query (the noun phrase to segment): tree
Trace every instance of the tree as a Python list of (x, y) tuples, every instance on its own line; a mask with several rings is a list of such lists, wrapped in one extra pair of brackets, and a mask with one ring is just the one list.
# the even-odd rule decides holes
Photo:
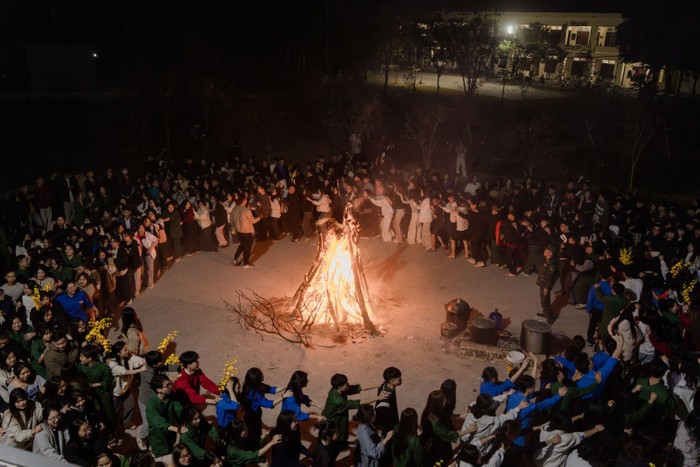
[(522, 76), (523, 69), (522, 68), (525, 62), (524, 57), (524, 47), (521, 41), (515, 37), (510, 39), (505, 39), (499, 43), (497, 49), (501, 58), (504, 62), (502, 67), (502, 89), (501, 100), (504, 99), (506, 85), (508, 80)]
[(638, 105), (634, 108), (626, 113), (622, 116), (620, 125), (622, 130), (619, 146), (622, 157), (628, 161), (630, 165), (630, 169), (628, 189), (632, 190), (634, 186), (636, 169), (648, 145), (653, 137), (662, 128), (660, 115), (653, 110)]
[(455, 49), (453, 53), (462, 79), (464, 92), (469, 96), (474, 96), (478, 87), (478, 80), (485, 72), (498, 43), (495, 33), (496, 21), (492, 16), (484, 14), (478, 14), (466, 22), (459, 23), (455, 25), (453, 45)]
[[(700, 3), (695, 0), (679, 0), (672, 2), (662, 2), (645, 0), (631, 5), (628, 11), (624, 11), (625, 20), (618, 28), (617, 39), (621, 57), (627, 62), (641, 62), (649, 66), (652, 79), (648, 84), (650, 93), (655, 94), (657, 90), (657, 83), (660, 71), (665, 68), (667, 78), (672, 69), (678, 70), (681, 75), (687, 72), (700, 72), (700, 32), (697, 27), (697, 19), (700, 15)], [(666, 91), (670, 91), (670, 79), (666, 79)]]
[(389, 76), (389, 69), (392, 61), (399, 60), (405, 56), (405, 50), (414, 42), (424, 40), (417, 28), (416, 22), (409, 20), (410, 8), (407, 10), (402, 2), (394, 0), (383, 2), (378, 2), (374, 16), (377, 27), (376, 35), (379, 46), (378, 53), (384, 76), (382, 95), (386, 96), (388, 90)]
[(439, 95), (440, 87), (440, 79), (444, 72), (447, 65), (451, 60), (451, 54), (454, 50), (454, 26), (451, 22), (439, 21), (430, 25), (430, 39), (432, 43), (431, 58), (431, 62), (436, 72), (436, 94)]
[(433, 160), (433, 153), (438, 139), (439, 129), (442, 124), (447, 118), (448, 113), (446, 106), (440, 101), (422, 106), (414, 106), (407, 115), (406, 126), (406, 130), (409, 137), (417, 144), (422, 157), (424, 168), (427, 170), (431, 168)]
[(210, 128), (210, 121), (216, 102), (220, 99), (222, 91), (220, 85), (210, 78), (205, 77), (201, 77), (194, 80), (191, 86), (191, 92), (195, 98), (201, 111), (202, 123), (203, 127), (201, 128), (203, 140), (202, 145), (203, 155), (204, 159), (208, 157), (208, 148)]
[(381, 124), (382, 120), (382, 112), (383, 110), (381, 102), (377, 98), (370, 100), (357, 102), (352, 104), (348, 112), (348, 125), (349, 135), (355, 134), (359, 137), (361, 141), (366, 142)]
[(255, 105), (246, 116), (247, 120), (255, 125), (260, 131), (265, 144), (266, 161), (271, 162), (272, 158), (273, 142), (278, 138), (278, 130), (283, 120), (284, 112), (280, 109), (271, 105)]
[(546, 162), (556, 159), (555, 154), (558, 146), (555, 142), (550, 122), (545, 121), (543, 117), (539, 116), (535, 116), (528, 120), (522, 121), (516, 124), (514, 130), (518, 145), (517, 158), (523, 163), (525, 176), (532, 177), (536, 168), (542, 165)]
[(538, 73), (538, 69), (543, 60), (552, 60), (559, 62), (564, 58), (565, 52), (560, 43), (560, 32), (557, 36), (558, 31), (550, 31), (540, 23), (535, 22), (520, 28), (513, 34), (499, 42), (497, 49), (505, 63), (503, 67), (503, 75), (502, 100), (504, 97), (505, 87), (508, 80), (515, 80), (519, 85), (523, 100), (530, 86), (533, 75)]

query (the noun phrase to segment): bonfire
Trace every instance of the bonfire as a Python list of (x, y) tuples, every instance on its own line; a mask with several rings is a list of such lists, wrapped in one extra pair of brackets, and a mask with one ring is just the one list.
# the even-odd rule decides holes
[(327, 225), (320, 225), (321, 229), (319, 249), (315, 260), (309, 272), (289, 303), (291, 316), (300, 318), (308, 328), (316, 324), (332, 325), (338, 331), (344, 325), (360, 325), (373, 335), (378, 330), (373, 322), (371, 302), (369, 298), (368, 289), (358, 246), (359, 234), (359, 226), (352, 214), (352, 205), (348, 205), (345, 210), (343, 223), (339, 224), (332, 219), (324, 219)]
[(374, 322), (372, 307), (358, 245), (359, 235), (359, 225), (352, 214), (352, 205), (347, 204), (342, 225), (331, 218), (322, 219), (318, 225), (320, 232), (320, 241), (317, 255), (309, 271), (291, 299), (285, 298), (265, 298), (252, 291), (248, 294), (237, 290), (238, 304), (234, 305), (225, 302), (230, 311), (234, 313), (239, 324), (244, 328), (253, 330), (262, 336), (262, 333), (274, 334), (290, 342), (311, 347), (311, 333), (318, 330), (317, 335), (331, 335), (334, 343), (344, 342), (348, 337), (354, 338), (361, 334), (378, 335), (381, 331)]

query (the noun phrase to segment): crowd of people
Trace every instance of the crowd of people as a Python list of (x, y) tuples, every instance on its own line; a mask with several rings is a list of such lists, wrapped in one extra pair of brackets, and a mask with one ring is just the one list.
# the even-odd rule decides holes
[[(304, 165), (246, 159), (235, 150), (223, 165), (212, 161), (169, 163), (150, 159), (135, 177), (129, 170), (51, 174), (10, 194), (0, 213), (0, 262), (6, 282), (0, 288), (0, 407), (3, 413), (1, 443), (81, 465), (152, 465), (156, 460), (177, 465), (244, 465), (270, 458), (273, 465), (334, 465), (338, 456), (354, 455), (355, 465), (547, 465), (698, 465), (700, 410), (693, 399), (700, 377), (700, 326), (697, 292), (700, 213), (697, 203), (682, 205), (649, 201), (633, 194), (596, 190), (583, 177), (559, 187), (538, 181), (467, 178), (463, 160), (458, 159), (458, 174), (439, 174), (402, 166), (390, 145), (376, 160), (338, 154)], [(587, 312), (589, 324), (561, 355), (541, 361), (533, 354), (502, 383), (493, 367), (484, 368), (479, 395), (462, 414), (456, 414), (456, 386), (451, 379), (430, 394), (421, 415), (413, 407), (399, 411), (395, 390), (401, 383), (401, 370), (387, 367), (381, 386), (350, 385), (346, 376), (334, 374), (325, 405), (315, 405), (303, 392), (308, 375), (296, 370), (282, 392), (265, 384), (261, 370), (251, 367), (240, 385), (234, 378), (221, 388), (202, 373), (196, 351), (179, 355), (179, 368), (167, 367), (159, 351), (149, 350), (143, 329), (131, 304), (182, 258), (196, 254), (211, 254), (235, 245), (233, 267), (253, 268), (255, 243), (312, 240), (331, 222), (342, 222), (345, 209), (352, 209), (363, 236), (446, 254), (442, 261), (462, 259), (469, 268), (499, 267), (507, 277), (537, 275), (543, 318), (554, 323), (553, 297)], [(120, 321), (118, 340), (105, 347), (89, 335), (92, 323), (106, 316)], [(319, 440), (312, 447), (301, 443), (298, 427), (311, 418)], [(265, 434), (260, 415), (282, 403), (276, 427)], [(132, 455), (122, 447), (128, 429), (135, 429), (138, 450)], [(202, 416), (207, 404), (215, 407), (216, 424)], [(357, 429), (351, 437), (349, 410), (356, 410)], [(363, 399), (349, 400), (348, 396), (376, 389)], [(320, 410), (303, 412), (302, 405)]]

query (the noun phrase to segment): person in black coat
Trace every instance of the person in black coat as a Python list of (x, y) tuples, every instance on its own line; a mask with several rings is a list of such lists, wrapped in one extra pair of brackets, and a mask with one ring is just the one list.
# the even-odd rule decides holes
[(70, 441), (66, 445), (64, 456), (66, 460), (70, 463), (81, 466), (91, 466), (95, 465), (97, 455), (105, 450), (107, 446), (105, 442), (94, 435), (92, 426), (86, 420), (75, 419), (69, 426)]
[[(476, 267), (484, 267), (488, 257), (489, 233), (491, 232), (495, 239), (495, 221), (493, 229), (490, 228), (489, 222), (479, 210), (478, 206), (471, 200), (468, 203), (470, 208), (466, 215), (469, 224), (468, 231), (468, 235), (470, 240), (471, 252), (471, 256)], [(498, 215), (493, 218), (497, 219)]]
[(319, 434), (317, 443), (314, 449), (312, 467), (330, 467), (334, 465), (334, 460), (336, 457), (332, 447), (332, 441), (337, 438), (337, 428), (335, 424), (326, 420), (325, 420), (317, 426)]
[(273, 434), (281, 435), (281, 441), (273, 446), (271, 450), (272, 454), (272, 458), (271, 467), (284, 467), (303, 466), (299, 459), (301, 454), (311, 457), (312, 453), (301, 443), (301, 434), (293, 411), (289, 410), (283, 410), (278, 417), (275, 429)]
[(289, 232), (292, 236), (292, 241), (299, 241), (302, 236), (302, 221), (303, 213), (301, 192), (297, 189), (296, 185), (290, 185), (288, 191), (288, 196), (283, 201), (287, 207), (287, 211), (283, 216), (283, 225), (285, 225), (285, 231)]

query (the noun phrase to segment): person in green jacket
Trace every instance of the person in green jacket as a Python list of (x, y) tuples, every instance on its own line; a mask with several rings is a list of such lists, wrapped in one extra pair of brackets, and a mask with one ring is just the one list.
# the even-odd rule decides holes
[(38, 329), (39, 336), (34, 338), (30, 342), (30, 353), (32, 357), (32, 365), (37, 374), (41, 375), (43, 378), (48, 379), (46, 369), (43, 364), (44, 357), (49, 344), (50, 345), (53, 334), (52, 327), (46, 326)]
[(416, 410), (412, 408), (406, 408), (401, 414), (400, 423), (394, 428), (394, 439), (392, 445), (391, 453), (394, 467), (401, 467), (422, 466), (423, 448), (417, 434), (418, 420), (418, 416)]
[(148, 439), (154, 456), (158, 459), (169, 455), (176, 439), (177, 433), (186, 434), (187, 428), (179, 428), (179, 423), (181, 419), (183, 410), (182, 406), (172, 395), (173, 383), (166, 375), (156, 374), (151, 381), (150, 386), (154, 393), (146, 404), (146, 416), (149, 428)]
[[(569, 413), (572, 405), (575, 400), (587, 395), (592, 394), (602, 382), (602, 376), (600, 372), (595, 372), (595, 382), (584, 388), (579, 388), (574, 385), (569, 385), (567, 393), (562, 399), (558, 408), (551, 408), (550, 413), (558, 411), (564, 413)], [(558, 381), (551, 383), (549, 390), (551, 394), (557, 394), (560, 388), (564, 386), (564, 372), (560, 368), (558, 376)]]
[(349, 410), (357, 410), (361, 404), (371, 404), (377, 401), (385, 399), (389, 397), (389, 393), (381, 392), (377, 397), (366, 400), (348, 400), (349, 395), (358, 394), (364, 390), (378, 389), (379, 385), (362, 389), (361, 385), (350, 385), (346, 375), (335, 373), (331, 379), (331, 386), (321, 415), (337, 427), (337, 437), (332, 443), (332, 450), (335, 456), (333, 460), (345, 449), (348, 447)]
[(445, 465), (450, 464), (452, 457), (452, 443), (456, 443), (465, 434), (476, 431), (476, 425), (471, 426), (462, 431), (458, 432), (453, 429), (453, 422), (447, 409), (447, 401), (443, 392), (439, 390), (435, 390), (430, 393), (424, 410), (421, 416), (422, 437), (423, 445), (427, 447), (424, 456), (424, 465), (433, 466), (441, 461)]
[(182, 419), (183, 425), (186, 429), (180, 436), (180, 443), (184, 444), (189, 450), (193, 457), (199, 461), (203, 461), (206, 454), (206, 441), (207, 436), (216, 442), (217, 436), (216, 429), (206, 421), (199, 410), (194, 406), (189, 406), (184, 411)]
[(93, 393), (99, 402), (108, 423), (112, 424), (116, 418), (112, 402), (112, 394), (113, 376), (111, 371), (105, 363), (99, 360), (100, 348), (93, 344), (87, 344), (80, 350), (78, 369), (85, 374), (87, 378)]
[(37, 334), (35, 330), (32, 326), (28, 325), (25, 317), (15, 316), (12, 321), (9, 332), (10, 338), (20, 345), (29, 355), (31, 351), (31, 340), (35, 338)]
[(263, 457), (273, 446), (281, 441), (282, 437), (278, 434), (273, 436), (269, 442), (256, 450), (248, 451), (241, 448), (244, 444), (248, 434), (246, 424), (241, 420), (235, 419), (231, 424), (220, 432), (217, 444), (217, 453), (225, 456), (225, 466), (230, 467), (242, 467), (248, 464), (265, 462)]
[(656, 405), (661, 408), (666, 415), (672, 419), (675, 414), (675, 401), (669, 389), (664, 384), (664, 377), (669, 368), (662, 360), (654, 360), (647, 367), (648, 377), (644, 377), (637, 379), (635, 387), (631, 391), (638, 394), (638, 398), (643, 401), (650, 401), (652, 392), (656, 396), (651, 403), (656, 402)]
[(600, 290), (598, 283), (594, 284), (596, 297), (598, 300), (604, 304), (603, 314), (598, 329), (598, 339), (603, 342), (609, 337), (608, 330), (608, 326), (612, 319), (619, 315), (626, 305), (627, 302), (623, 295), (625, 290), (624, 284), (618, 283), (613, 284), (612, 289), (613, 295), (609, 296), (605, 296)]

